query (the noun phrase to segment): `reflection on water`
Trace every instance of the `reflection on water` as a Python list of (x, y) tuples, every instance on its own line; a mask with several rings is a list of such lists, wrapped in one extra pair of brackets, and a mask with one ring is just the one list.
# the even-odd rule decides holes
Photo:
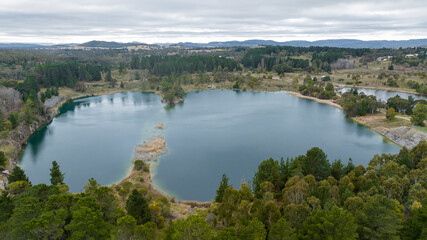
[[(366, 94), (364, 95), (372, 95), (376, 96), (377, 100), (380, 100), (386, 102), (389, 98), (394, 97), (398, 94), (401, 98), (408, 99), (409, 96), (411, 96), (416, 100), (421, 100), (419, 99), (427, 100), (427, 97), (422, 95), (408, 93), (391, 91), (379, 90), (371, 89), (357, 88), (357, 89), (359, 93), (362, 92)], [(352, 88), (343, 88), (339, 90), (339, 92), (344, 93), (350, 90)]]
[[(250, 182), (260, 162), (270, 157), (277, 159), (296, 156), (304, 153), (313, 146), (323, 148), (330, 160), (341, 159), (345, 162), (351, 157), (355, 164), (367, 164), (375, 153), (395, 153), (399, 150), (398, 146), (384, 141), (382, 137), (364, 127), (346, 119), (343, 112), (336, 108), (305, 99), (296, 98), (283, 92), (250, 92), (226, 90), (213, 90), (187, 93), (184, 101), (174, 106), (166, 106), (160, 102), (160, 97), (151, 93), (131, 92), (77, 99), (64, 104), (59, 115), (51, 124), (34, 134), (30, 139), (22, 155), (21, 164), (33, 183), (49, 183), (49, 169), (53, 160), (57, 160), (65, 174), (65, 181), (73, 192), (82, 191), (85, 184), (91, 176), (102, 184), (110, 184), (123, 178), (130, 167), (135, 145), (161, 133), (165, 138), (168, 150), (155, 165), (156, 172), (153, 182), (162, 189), (175, 195), (178, 199), (211, 200), (214, 196), (222, 174), (226, 173), (234, 186), (238, 187), (243, 178)], [(161, 130), (154, 128), (162, 122), (166, 129)]]

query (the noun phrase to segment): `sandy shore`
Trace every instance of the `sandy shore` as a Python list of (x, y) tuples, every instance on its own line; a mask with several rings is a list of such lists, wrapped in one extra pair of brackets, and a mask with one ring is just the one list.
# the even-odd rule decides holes
[(327, 104), (334, 107), (341, 109), (343, 108), (338, 104), (336, 103), (332, 100), (319, 99), (314, 97), (308, 96), (303, 95), (299, 93), (291, 91), (286, 91), (286, 93), (294, 96), (300, 98), (308, 99), (313, 100), (320, 103)]

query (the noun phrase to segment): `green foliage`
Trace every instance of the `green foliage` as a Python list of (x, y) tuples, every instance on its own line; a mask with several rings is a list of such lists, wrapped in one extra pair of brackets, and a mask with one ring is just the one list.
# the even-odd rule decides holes
[(334, 91), (334, 87), (332, 83), (328, 83), (325, 87), (323, 87), (323, 83), (317, 83), (316, 81), (312, 80), (310, 76), (307, 76), (305, 80), (304, 79), (304, 84), (299, 86), (299, 91), (304, 95), (315, 97), (321, 99), (330, 99), (336, 96), (336, 94)]
[[(274, 70), (279, 74), (287, 72), (291, 72), (304, 70), (308, 72), (315, 70), (320, 71), (331, 72), (331, 64), (339, 59), (345, 59), (348, 54), (354, 57), (360, 57), (364, 54), (370, 53), (372, 49), (356, 49), (342, 48), (320, 47), (301, 47), (279, 46), (266, 46), (262, 48), (255, 48), (247, 50), (241, 61), (246, 68), (265, 70), (269, 71)], [(312, 55), (311, 64), (309, 59), (294, 58), (291, 56), (300, 56), (307, 53)]]
[(412, 112), (414, 102), (411, 101), (411, 99), (404, 99), (399, 96), (399, 95), (395, 95), (397, 96), (388, 99), (387, 102), (387, 107), (389, 108), (393, 108), (396, 112), (401, 113), (411, 114)]
[(302, 233), (303, 237), (300, 239), (320, 239), (318, 240), (327, 239), (335, 239), (350, 240), (357, 239), (358, 235), (356, 232), (357, 228), (357, 225), (354, 218), (352, 214), (335, 206), (331, 210), (315, 211), (313, 212), (311, 217), (304, 223)]
[(12, 171), (10, 175), (8, 177), (8, 183), (10, 184), (14, 182), (21, 181), (25, 181), (29, 182), (29, 180), (24, 171), (19, 166), (15, 166)]
[(12, 128), (14, 129), (18, 126), (19, 122), (19, 114), (17, 113), (10, 113), (8, 120), (9, 118), (9, 120), (12, 124)]
[(145, 165), (145, 163), (141, 160), (135, 160), (134, 164), (134, 168), (139, 171), (140, 170), (142, 170)]
[(173, 233), (171, 237), (172, 240), (187, 240), (208, 239), (212, 239), (212, 230), (211, 226), (207, 223), (203, 217), (195, 215), (193, 215), (183, 219), (177, 220), (175, 224), (174, 223)]
[(105, 76), (105, 81), (107, 82), (111, 82), (112, 81), (111, 70), (108, 70)]
[(128, 214), (132, 216), (137, 220), (138, 224), (144, 224), (150, 221), (151, 221), (151, 215), (147, 200), (146, 200), (135, 188), (129, 196), (126, 202), (126, 209)]
[(295, 229), (291, 228), (289, 222), (287, 222), (285, 218), (280, 218), (272, 227), (268, 235), (268, 240), (297, 240), (297, 237)]
[(0, 151), (0, 169), (3, 169), (6, 165), (7, 158), (6, 157), (4, 153), (5, 152)]
[(66, 230), (71, 232), (71, 236), (70, 239), (105, 239), (109, 237), (110, 231), (111, 226), (104, 220), (100, 207), (96, 202), (95, 198), (90, 196), (87, 196), (79, 198), (75, 205), (70, 208), (71, 212), (71, 219), (70, 223), (65, 226)]
[(330, 164), (327, 158), (327, 155), (319, 148), (315, 147), (309, 150), (308, 150), (304, 158), (302, 159), (301, 164), (304, 176), (305, 175), (313, 175), (317, 180), (321, 180), (326, 178), (329, 176), (330, 172)]
[(394, 109), (394, 108), (391, 107), (387, 109), (386, 114), (386, 118), (391, 121), (394, 120), (397, 113), (396, 112)]
[(381, 105), (377, 100), (376, 97), (371, 95), (367, 96), (362, 93), (358, 94), (356, 90), (352, 89), (351, 91), (344, 93), (338, 102), (343, 108), (344, 112), (346, 113), (347, 117), (353, 117), (358, 115), (363, 116), (369, 113), (375, 113)]
[(423, 104), (417, 104), (415, 107), (411, 116), (411, 120), (412, 124), (419, 126), (425, 126), (425, 124), (424, 122), (427, 118), (427, 105)]
[(29, 182), (24, 180), (19, 180), (21, 181), (16, 181), (8, 184), (7, 189), (9, 192), (10, 193), (15, 195), (23, 193), (24, 191), (30, 187), (30, 183)]
[(163, 95), (163, 100), (169, 104), (171, 105), (175, 103), (175, 101), (183, 98), (184, 96), (184, 91), (177, 81), (176, 83), (176, 78), (174, 77), (169, 76), (164, 78), (163, 79), (160, 84), (160, 89)]
[(26, 76), (25, 80), (17, 85), (16, 89), (23, 95), (24, 99), (28, 99), (29, 95), (33, 92), (36, 93), (40, 91), (40, 87), (36, 77), (34, 74), (30, 74)]
[(52, 162), (52, 167), (50, 170), (50, 177), (51, 175), (50, 181), (52, 185), (55, 185), (64, 184), (64, 174), (60, 171), (58, 163), (55, 161)]
[(356, 214), (356, 218), (359, 225), (358, 235), (360, 239), (399, 239), (399, 232), (402, 227), (403, 217), (402, 209), (397, 201), (386, 197), (381, 195), (376, 195), (369, 198), (364, 206), (363, 210)]
[(112, 229), (112, 233), (111, 236), (112, 240), (130, 239), (134, 239), (135, 237), (136, 230), (137, 226), (137, 222), (136, 221), (132, 216), (128, 215), (118, 218), (116, 226)]
[(233, 89), (239, 89), (240, 88), (239, 83), (237, 80), (233, 86)]
[(36, 114), (37, 112), (35, 103), (30, 99), (27, 99), (27, 100), (24, 106), (23, 111), (23, 116), (25, 123), (30, 124), (32, 124), (36, 116)]
[(414, 209), (413, 209), (410, 214), (405, 224), (404, 228), (402, 232), (402, 239), (426, 239), (427, 237), (427, 205), (425, 205), (420, 208)]
[[(87, 64), (74, 61), (69, 61), (61, 63), (49, 63), (38, 66), (34, 69), (37, 76), (37, 80), (38, 84), (46, 87), (50, 87), (52, 86), (56, 87), (65, 86), (70, 87), (74, 87), (78, 81), (97, 81), (101, 80), (101, 73), (102, 67), (99, 65), (95, 65), (88, 63)], [(46, 94), (50, 94), (47, 91)], [(48, 91), (51, 93), (51, 90)], [(49, 98), (48, 96), (45, 97)]]
[(222, 202), (223, 196), (224, 196), (224, 192), (227, 187), (229, 187), (228, 180), (228, 176), (227, 178), (226, 174), (223, 174), (221, 182), (219, 187), (216, 193), (217, 194), (215, 200), (215, 201), (219, 203)]
[(198, 72), (211, 72), (217, 70), (220, 65), (224, 72), (225, 71), (241, 70), (241, 68), (237, 62), (231, 59), (221, 57), (213, 56), (194, 55), (188, 56), (177, 55), (171, 56), (164, 56), (152, 55), (148, 57), (141, 57), (141, 64), (139, 65), (139, 69), (149, 69), (152, 74), (159, 76), (164, 76), (176, 74), (180, 75), (186, 72), (192, 74)]
[(258, 171), (255, 174), (253, 180), (253, 190), (255, 194), (256, 197), (260, 198), (262, 197), (260, 185), (264, 182), (268, 181), (269, 182), (273, 183), (273, 185), (277, 188), (279, 188), (280, 179), (279, 170), (279, 166), (278, 162), (271, 158), (270, 159), (262, 161), (258, 167)]
[(8, 193), (7, 191), (3, 191), (0, 196), (0, 225), (8, 220), (12, 215), (14, 207), (15, 207), (11, 197)]
[[(133, 190), (126, 203), (127, 216), (119, 206), (116, 191), (109, 187), (101, 187), (93, 178), (86, 184), (84, 193), (75, 194), (67, 193), (63, 185), (44, 185), (30, 186), (23, 171), (17, 166), (11, 175), (12, 181), (0, 196), (0, 239), (170, 239), (267, 239), (271, 240), (290, 239), (425, 239), (427, 231), (427, 209), (425, 203), (427, 199), (427, 143), (423, 141), (411, 150), (404, 148), (397, 154), (375, 155), (366, 168), (361, 165), (354, 167), (351, 158), (346, 166), (339, 160), (333, 162), (330, 167), (325, 153), (320, 148), (312, 148), (304, 155), (278, 162), (272, 159), (265, 160), (260, 165), (254, 179), (258, 183), (253, 186), (258, 189), (258, 195), (252, 195), (249, 186), (243, 183), (239, 191), (228, 185), (228, 180), (224, 174), (221, 184), (222, 201), (214, 204), (204, 212), (180, 220), (168, 222), (168, 226), (164, 226), (166, 218), (170, 216), (171, 206), (167, 198), (162, 197), (153, 200), (150, 205), (140, 192)], [(122, 189), (130, 189), (134, 186), (124, 183)]]
[(266, 239), (266, 232), (264, 224), (259, 220), (256, 218), (254, 219), (249, 221), (248, 224), (239, 224), (236, 226), (237, 232), (237, 234), (240, 239), (255, 240), (262, 240)]
[(336, 180), (340, 180), (346, 173), (346, 169), (341, 160), (337, 160), (333, 162), (331, 166), (331, 176), (335, 178)]
[(120, 88), (124, 88), (124, 84), (123, 81), (121, 81), (120, 86)]

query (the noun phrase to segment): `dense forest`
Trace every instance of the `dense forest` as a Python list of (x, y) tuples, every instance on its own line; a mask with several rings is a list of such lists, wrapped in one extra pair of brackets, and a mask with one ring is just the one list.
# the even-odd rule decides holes
[(130, 69), (147, 69), (151, 71), (154, 75), (161, 76), (169, 75), (174, 74), (181, 74), (185, 72), (191, 73), (204, 72), (211, 72), (220, 68), (226, 71), (238, 71), (242, 69), (237, 62), (233, 60), (224, 57), (204, 56), (198, 55), (200, 56), (181, 56), (177, 55), (173, 56), (145, 56), (141, 57), (134, 55), (131, 60), (130, 65)]
[(339, 160), (330, 162), (324, 152), (318, 148), (309, 149), (306, 154), (290, 159), (277, 161), (271, 158), (261, 162), (250, 186), (243, 182), (239, 190), (228, 184), (228, 177), (224, 174), (211, 207), (207, 210), (181, 220), (171, 220), (170, 203), (166, 198), (153, 199), (143, 190), (131, 189), (124, 210), (120, 206), (112, 188), (100, 186), (94, 179), (90, 179), (82, 193), (74, 194), (68, 192), (68, 187), (64, 183), (64, 175), (56, 161), (52, 162), (50, 185), (40, 184), (32, 186), (30, 181), (21, 168), (15, 167), (9, 178), (7, 189), (0, 195), (0, 239), (229, 239), (244, 240), (261, 239), (425, 239), (427, 235), (427, 142), (422, 142), (410, 151), (404, 148), (396, 155), (383, 154), (374, 156), (367, 166), (353, 166), (351, 158), (346, 165)]
[[(331, 68), (330, 64), (340, 59), (345, 59), (349, 57), (360, 57), (367, 53), (371, 53), (371, 49), (336, 48), (324, 47), (291, 47), (285, 46), (281, 47), (277, 46), (267, 46), (263, 48), (257, 48), (248, 50), (242, 59), (242, 63), (245, 67), (254, 69), (257, 68), (265, 69), (268, 71), (274, 70), (278, 72), (278, 74), (300, 70), (308, 71), (309, 72), (322, 70), (320, 71), (330, 72)], [(308, 59), (293, 58), (290, 56), (301, 56), (307, 54), (312, 54), (311, 61), (312, 65), (310, 65)]]

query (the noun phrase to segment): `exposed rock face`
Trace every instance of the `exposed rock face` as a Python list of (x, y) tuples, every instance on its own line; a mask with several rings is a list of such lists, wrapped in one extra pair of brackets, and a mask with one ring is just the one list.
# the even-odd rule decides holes
[(46, 100), (45, 103), (44, 103), (47, 109), (53, 108), (58, 103), (64, 99), (64, 97), (53, 96), (52, 98)]
[[(26, 144), (27, 139), (36, 131), (43, 126), (49, 123), (59, 112), (58, 108), (50, 107), (52, 111), (45, 111), (48, 113), (43, 116), (38, 117), (37, 121), (34, 121), (31, 125), (25, 124), (20, 124), (14, 131), (10, 132), (8, 137), (6, 139), (0, 140), (0, 145), (8, 145), (12, 147), (13, 151), (9, 157), (10, 166), (9, 164), (9, 172), (16, 166), (18, 157), (22, 150), (22, 146)], [(7, 183), (7, 174), (3, 173), (0, 173), (0, 189), (4, 189), (4, 187)], [(59, 103), (58, 107), (65, 102), (65, 98), (60, 98), (55, 100), (56, 104), (54, 106)]]
[(375, 131), (401, 146), (411, 149), (416, 146), (419, 142), (424, 141), (422, 140), (427, 141), (427, 134), (410, 127), (404, 126), (400, 127), (394, 128), (390, 128), (379, 127), (372, 129)]

